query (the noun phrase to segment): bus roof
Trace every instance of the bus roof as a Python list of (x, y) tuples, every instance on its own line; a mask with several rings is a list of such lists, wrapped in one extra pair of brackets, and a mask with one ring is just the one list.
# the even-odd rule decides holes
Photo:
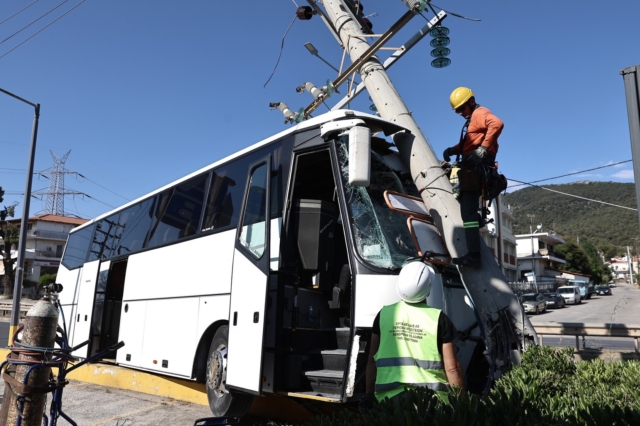
[(369, 125), (373, 125), (387, 136), (402, 130), (408, 130), (397, 124), (374, 115), (353, 110), (342, 109), (328, 112), (301, 122), (292, 127), (238, 151), (235, 153), (214, 162), (181, 178), (171, 182), (153, 191), (143, 195), (127, 203), (106, 212), (73, 229), (71, 232), (76, 232), (100, 220), (113, 214), (118, 211), (135, 204), (147, 198), (188, 179), (232, 160), (243, 155), (259, 149), (290, 134), (293, 134), (308, 129), (318, 128), (323, 124), (329, 122), (357, 118), (365, 120)]

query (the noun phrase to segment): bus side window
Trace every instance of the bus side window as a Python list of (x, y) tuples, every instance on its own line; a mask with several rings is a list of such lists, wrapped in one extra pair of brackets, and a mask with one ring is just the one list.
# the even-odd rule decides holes
[(257, 258), (261, 258), (265, 250), (266, 234), (266, 201), (267, 189), (266, 185), (267, 179), (267, 165), (263, 164), (252, 171), (246, 201), (246, 206), (239, 238), (240, 243), (245, 247)]
[(90, 247), (92, 237), (95, 225), (92, 225), (70, 234), (66, 246), (62, 263), (69, 270), (77, 268), (83, 265), (87, 257), (87, 253)]
[(184, 237), (195, 234), (201, 215), (206, 181), (208, 177), (208, 173), (195, 177), (172, 188), (167, 191), (157, 209), (155, 214), (158, 219), (158, 221), (146, 247), (152, 247), (172, 242)]
[[(237, 185), (237, 174), (240, 173), (240, 168), (234, 165), (229, 165), (223, 169), (213, 171), (202, 229), (204, 231), (232, 226), (236, 227), (240, 208), (235, 207), (241, 204), (243, 185)], [(247, 171), (242, 171), (243, 175)]]
[(142, 249), (142, 245), (150, 228), (153, 210), (154, 200), (155, 197), (152, 197), (126, 209), (121, 213), (120, 220), (120, 228), (118, 238), (117, 250), (117, 255), (127, 255)]
[(109, 259), (115, 255), (114, 245), (114, 241), (119, 231), (119, 219), (120, 213), (117, 213), (107, 218), (103, 219), (97, 223), (93, 240), (88, 259), (87, 262), (100, 259)]

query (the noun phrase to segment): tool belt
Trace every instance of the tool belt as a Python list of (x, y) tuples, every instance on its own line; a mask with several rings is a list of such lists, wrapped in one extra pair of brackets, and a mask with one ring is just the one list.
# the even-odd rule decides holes
[(479, 169), (474, 167), (472, 168), (467, 168), (463, 167), (458, 170), (457, 174), (459, 185), (459, 191), (479, 191), (481, 188), (481, 173)]
[(508, 185), (507, 178), (498, 172), (497, 168), (483, 164), (476, 167), (470, 167), (454, 168), (452, 173), (450, 179), (454, 188), (454, 193), (456, 196), (459, 192), (468, 191), (470, 192), (483, 190), (485, 200), (490, 201), (497, 197), (501, 192), (505, 191)]
[(504, 175), (499, 173), (496, 167), (484, 166), (483, 164), (482, 169), (484, 192), (484, 198), (489, 201), (495, 198), (502, 192), (506, 190), (508, 185), (507, 179)]

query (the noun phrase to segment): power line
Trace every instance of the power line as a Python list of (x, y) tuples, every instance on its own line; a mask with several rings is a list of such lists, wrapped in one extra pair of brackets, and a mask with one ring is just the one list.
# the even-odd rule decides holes
[(68, 1), (69, 0), (63, 0), (62, 2), (37, 18), (29, 23), (28, 24), (12, 34), (8, 37), (1, 41), (0, 40), (0, 44), (2, 44), (14, 36), (18, 34), (29, 27), (33, 24), (41, 19)]
[(638, 209), (614, 204), (588, 198), (566, 193), (537, 185), (529, 183), (518, 181), (514, 179), (509, 179), (524, 185), (528, 185), (536, 187), (553, 192), (572, 197), (584, 200), (598, 203), (602, 204), (621, 208), (636, 211), (638, 211)]
[(20, 13), (28, 8), (32, 5), (36, 3), (39, 0), (34, 0), (33, 2), (16, 12), (12, 15), (0, 22), (0, 24), (2, 24)]
[[(522, 183), (518, 185), (511, 186), (510, 188), (518, 187), (524, 185), (528, 185), (532, 183), (535, 183), (559, 178), (573, 175), (585, 173), (586, 172), (600, 169), (630, 162), (633, 160), (626, 160), (619, 162), (605, 165), (577, 172), (575, 172), (558, 176), (539, 180), (533, 181), (529, 183)], [(517, 182), (519, 182), (513, 179), (508, 179)]]
[[(7, 55), (11, 52), (19, 47), (51, 25), (56, 22), (81, 4), (86, 0), (81, 0), (81, 1), (57, 18), (29, 37), (8, 51), (2, 55), (1, 54), (0, 59)], [(65, 0), (65, 2), (67, 1), (69, 0)]]
[(117, 196), (127, 201), (131, 201), (131, 199), (129, 199), (99, 184), (79, 173), (77, 173), (79, 176), (96, 185)]

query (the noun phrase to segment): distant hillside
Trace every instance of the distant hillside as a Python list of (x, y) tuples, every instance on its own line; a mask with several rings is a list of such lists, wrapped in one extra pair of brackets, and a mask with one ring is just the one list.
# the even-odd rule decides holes
[[(542, 222), (543, 232), (553, 230), (561, 236), (567, 239), (583, 238), (599, 248), (605, 245), (618, 246), (633, 246), (637, 243), (632, 239), (640, 236), (638, 222), (638, 212), (571, 197), (553, 192), (537, 187), (529, 187), (504, 195), (504, 201), (510, 205), (516, 220), (513, 230), (514, 234), (528, 234), (530, 230), (530, 218), (526, 215), (534, 215), (533, 227)], [(569, 184), (543, 186), (553, 190), (626, 207), (637, 208), (634, 184), (605, 182), (581, 181)]]

